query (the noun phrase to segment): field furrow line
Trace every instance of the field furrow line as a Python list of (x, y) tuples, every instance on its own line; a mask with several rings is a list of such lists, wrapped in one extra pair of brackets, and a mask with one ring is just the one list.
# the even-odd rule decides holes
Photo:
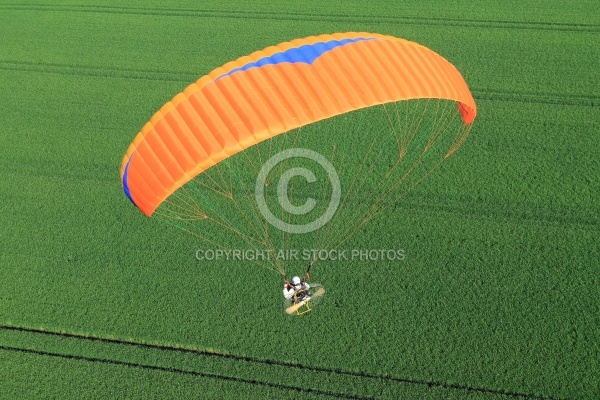
[(154, 8), (145, 8), (118, 6), (62, 5), (53, 5), (33, 4), (27, 5), (11, 4), (0, 6), (0, 9), (15, 11), (59, 12), (69, 12), (152, 16), (175, 17), (213, 18), (226, 19), (300, 21), (341, 22), (379, 24), (399, 24), (441, 26), (451, 26), (481, 28), (538, 30), (582, 32), (589, 32), (596, 33), (600, 32), (600, 25), (594, 24), (549, 22), (539, 21), (519, 21), (484, 19), (469, 19), (379, 15), (369, 15), (361, 16), (342, 14), (327, 14), (300, 12), (286, 12), (229, 10)]
[[(0, 325), (0, 329), (22, 333), (57, 337), (63, 339), (103, 343), (122, 346), (128, 346), (151, 350), (182, 353), (199, 356), (231, 360), (237, 362), (299, 370), (305, 372), (329, 374), (333, 377), (340, 376), (407, 385), (423, 386), (445, 390), (484, 394), (508, 398), (532, 400), (561, 400), (555, 397), (502, 389), (480, 387), (466, 384), (449, 383), (431, 380), (408, 378), (364, 372), (349, 371), (339, 368), (315, 366), (299, 363), (225, 353), (180, 346), (151, 343), (67, 332), (8, 325)], [(175, 372), (211, 378), (228, 380), (314, 394), (321, 394), (341, 398), (349, 398), (366, 399), (375, 397), (362, 397), (355, 395), (350, 395), (322, 389), (313, 389), (309, 392), (304, 388), (296, 386), (265, 382), (252, 379), (207, 373), (170, 367), (163, 367), (148, 365), (148, 369), (162, 370), (166, 372)], [(116, 364), (142, 368), (136, 363), (76, 355), (64, 354), (5, 346), (0, 345), (0, 349), (36, 353), (36, 354)]]

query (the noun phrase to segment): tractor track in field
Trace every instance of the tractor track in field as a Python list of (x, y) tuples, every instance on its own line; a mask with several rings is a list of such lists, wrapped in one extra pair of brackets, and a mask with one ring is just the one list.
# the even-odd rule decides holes
[[(16, 61), (0, 60), (0, 70), (6, 70), (20, 72), (33, 72), (77, 76), (133, 80), (144, 80), (168, 82), (182, 82), (182, 88), (200, 78), (197, 74), (189, 72), (171, 72), (156, 70), (133, 69), (110, 67), (98, 67), (86, 65), (72, 65), (49, 63), (37, 63), (22, 61)], [(511, 91), (486, 88), (472, 88), (472, 93), (476, 100), (482, 100), (542, 104), (566, 106), (598, 107), (600, 103), (600, 96), (591, 94), (587, 95), (582, 95), (540, 92), (527, 92), (515, 90)]]
[(225, 381), (261, 386), (309, 394), (323, 395), (335, 398), (356, 399), (374, 399), (374, 397), (362, 396), (351, 394), (340, 393), (332, 391), (280, 384), (251, 379), (241, 378), (233, 376), (200, 372), (196, 371), (177, 368), (123, 361), (106, 358), (89, 357), (85, 356), (59, 353), (8, 346), (0, 345), (0, 350), (31, 354), (48, 357), (61, 358), (71, 360), (105, 364), (155, 371), (180, 374)]
[(474, 88), (472, 91), (473, 97), (478, 100), (502, 101), (511, 102), (530, 103), (569, 106), (584, 106), (595, 107), (600, 105), (600, 96), (594, 95), (583, 95), (561, 94), (538, 92), (506, 91), (491, 89), (486, 89)]
[[(297, 369), (297, 370), (329, 374), (354, 378), (369, 379), (400, 384), (421, 386), (439, 389), (491, 395), (508, 398), (532, 400), (561, 400), (562, 398), (520, 392), (509, 390), (480, 387), (464, 384), (449, 383), (438, 381), (400, 377), (364, 372), (349, 371), (339, 368), (316, 366), (300, 363), (211, 351), (173, 345), (168, 345), (142, 342), (97, 336), (8, 325), (0, 325), (0, 330), (42, 335), (82, 341), (96, 342), (126, 346), (170, 352), (175, 352), (206, 357), (218, 358), (248, 363)], [(306, 388), (297, 386), (266, 382), (258, 380), (171, 367), (151, 365), (112, 359), (60, 353), (2, 345), (0, 345), (0, 350), (34, 354), (45, 356), (108, 364), (209, 378), (263, 386), (313, 394), (325, 395), (337, 398), (370, 399), (375, 397), (341, 393), (327, 390)]]
[(305, 21), (386, 24), (424, 25), (433, 26), (451, 26), (477, 28), (514, 29), (600, 33), (600, 25), (593, 24), (532, 21), (522, 21), (428, 17), (376, 15), (357, 16), (344, 14), (327, 14), (300, 12), (264, 12), (246, 11), (200, 9), (148, 8), (116, 6), (71, 5), (14, 4), (0, 5), (0, 9), (15, 11), (62, 12), (92, 13), (126, 15), (143, 15), (169, 17), (211, 18), (230, 19), (259, 20), (294, 21)]
[(63, 75), (106, 78), (134, 80), (138, 79), (142, 80), (189, 83), (193, 82), (198, 76), (191, 73), (182, 73), (153, 70), (119, 68), (117, 67), (99, 67), (84, 65), (72, 65), (51, 63), (35, 62), (0, 60), (0, 70), (23, 72), (34, 72)]

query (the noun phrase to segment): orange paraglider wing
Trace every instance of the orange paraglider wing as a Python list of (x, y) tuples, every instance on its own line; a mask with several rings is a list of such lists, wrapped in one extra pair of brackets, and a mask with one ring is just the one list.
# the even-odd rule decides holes
[(138, 134), (126, 153), (121, 168), (122, 185), (127, 197), (146, 215), (150, 216), (163, 201), (192, 178), (224, 159), (264, 140), (298, 127), (354, 110), (395, 101), (424, 98), (455, 100), (464, 124), (472, 124), (476, 115), (476, 106), (469, 89), (458, 70), (440, 55), (419, 44), (390, 36), (366, 33), (338, 33), (299, 39), (273, 46), (238, 59), (212, 71), (177, 95), (157, 112)]

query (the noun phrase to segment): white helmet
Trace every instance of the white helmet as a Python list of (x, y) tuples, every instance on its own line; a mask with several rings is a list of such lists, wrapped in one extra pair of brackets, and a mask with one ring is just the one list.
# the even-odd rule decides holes
[(299, 277), (297, 276), (293, 276), (295, 277), (292, 277), (291, 281), (292, 285), (297, 286), (301, 284), (301, 281)]

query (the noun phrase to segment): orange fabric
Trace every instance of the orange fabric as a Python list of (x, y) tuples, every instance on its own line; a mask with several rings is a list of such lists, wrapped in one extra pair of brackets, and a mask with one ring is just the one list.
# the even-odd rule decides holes
[[(259, 142), (298, 127), (353, 110), (389, 102), (422, 98), (435, 98), (455, 100), (464, 123), (471, 124), (476, 117), (476, 106), (470, 91), (461, 75), (454, 66), (436, 53), (423, 46), (403, 39), (368, 33), (339, 33), (296, 40), (253, 53), (216, 69), (188, 87), (159, 110), (137, 136), (124, 157), (121, 172), (122, 179), (127, 165), (127, 187), (130, 197), (142, 212), (149, 216), (172, 193), (198, 174), (222, 160)], [(305, 45), (349, 38), (364, 38), (371, 39), (346, 44), (321, 54), (311, 65), (300, 62), (267, 65), (236, 71), (247, 64), (278, 53)]]

